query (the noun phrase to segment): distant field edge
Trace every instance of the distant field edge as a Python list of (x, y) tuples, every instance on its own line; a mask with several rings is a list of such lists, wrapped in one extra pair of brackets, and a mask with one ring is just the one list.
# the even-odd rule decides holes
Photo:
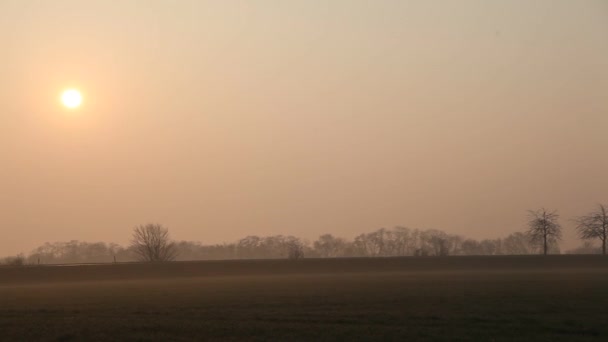
[(436, 257), (384, 257), (362, 258), (314, 258), (295, 260), (280, 259), (181, 261), (161, 263), (134, 263), (82, 264), (56, 265), (9, 266), (0, 266), (0, 284), (32, 283), (140, 279), (192, 277), (234, 276), (288, 275), (297, 274), (323, 274), (393, 272), (462, 271), (496, 271), (571, 270), (604, 270), (608, 272), (608, 257), (600, 255), (518, 255), (516, 256), (458, 256)]

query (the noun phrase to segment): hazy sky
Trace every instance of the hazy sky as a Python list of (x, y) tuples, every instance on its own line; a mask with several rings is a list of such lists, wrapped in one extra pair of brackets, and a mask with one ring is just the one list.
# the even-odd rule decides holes
[[(568, 218), (585, 213), (599, 202), (608, 203), (608, 0), (440, 1), (372, 0), (298, 1), (107, 1), (46, 1), (0, 0), (0, 256), (25, 251), (47, 241), (71, 240), (128, 242), (133, 225), (155, 221), (168, 226), (174, 238), (212, 243), (231, 241), (246, 235), (293, 234), (312, 240), (326, 231), (349, 238), (366, 231), (398, 225), (439, 229), (476, 238), (499, 237), (525, 228), (526, 210), (543, 206), (560, 210), (566, 230), (565, 248), (578, 244)], [(62, 89), (79, 87), (86, 99), (78, 111), (65, 110), (58, 100)]]

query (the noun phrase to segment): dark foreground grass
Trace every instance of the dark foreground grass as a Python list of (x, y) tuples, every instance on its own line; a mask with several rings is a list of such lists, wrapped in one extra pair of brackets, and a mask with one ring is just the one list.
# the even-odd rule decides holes
[(371, 269), (345, 273), (259, 274), (145, 278), (96, 280), (13, 283), (5, 280), (0, 287), (0, 340), (21, 341), (46, 340), (68, 341), (75, 340), (162, 340), (179, 341), (202, 340), (361, 340), (540, 341), (608, 340), (608, 270), (604, 268), (531, 269), (515, 267), (495, 270), (484, 268), (465, 269), (378, 271)]

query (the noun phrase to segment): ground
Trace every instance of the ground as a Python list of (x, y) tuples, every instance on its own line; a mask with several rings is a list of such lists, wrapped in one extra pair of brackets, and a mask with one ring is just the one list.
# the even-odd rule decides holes
[(176, 263), (154, 265), (134, 264), (0, 268), (0, 340), (58, 340), (143, 340), (183, 341), (198, 340), (353, 340), (540, 341), (608, 341), (608, 257), (555, 256), (551, 257), (477, 257), (419, 258), (239, 261)]

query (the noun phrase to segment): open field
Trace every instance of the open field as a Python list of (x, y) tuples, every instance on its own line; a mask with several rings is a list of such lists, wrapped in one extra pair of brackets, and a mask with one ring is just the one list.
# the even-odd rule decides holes
[(134, 264), (0, 268), (0, 340), (268, 340), (465, 340), (500, 341), (523, 340), (537, 341), (608, 340), (608, 259), (597, 256), (569, 256), (527, 257), (466, 257), (428, 258), (276, 260), (170, 263), (153, 265)]

